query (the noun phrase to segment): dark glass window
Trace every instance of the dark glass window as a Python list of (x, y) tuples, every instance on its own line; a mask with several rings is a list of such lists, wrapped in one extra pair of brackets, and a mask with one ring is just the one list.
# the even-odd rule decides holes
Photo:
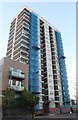
[(42, 83), (42, 87), (44, 87), (44, 83)]
[(52, 55), (55, 55), (55, 52), (52, 52)]
[(48, 84), (45, 84), (45, 89), (49, 88), (48, 87)]
[(54, 48), (51, 48), (52, 51), (54, 51)]
[(47, 77), (47, 73), (44, 73), (44, 77)]
[(58, 84), (58, 80), (54, 80), (54, 84)]
[(52, 64), (56, 64), (56, 61), (52, 61)]
[(44, 82), (47, 83), (47, 78), (46, 79), (45, 77)]
[(44, 81), (44, 77), (42, 77), (42, 81)]
[(57, 74), (57, 71), (55, 70), (53, 70), (53, 74)]
[(58, 91), (55, 91), (55, 96), (60, 94), (59, 93)]
[(45, 94), (45, 92), (43, 88), (42, 90), (42, 94)]
[(52, 60), (55, 60), (55, 56), (52, 56)]
[(43, 53), (43, 50), (41, 50), (41, 53)]
[(48, 90), (45, 90), (45, 95), (48, 95)]
[(46, 66), (46, 62), (45, 61), (44, 66)]
[(53, 43), (52, 45), (51, 43), (51, 47), (54, 47)]
[(45, 66), (44, 71), (44, 72), (48, 70), (47, 69)]
[(16, 85), (16, 80), (13, 80), (13, 85)]
[(45, 96), (42, 96), (42, 101), (45, 101)]
[(55, 97), (55, 101), (59, 101), (59, 97)]
[(58, 90), (58, 86), (54, 86), (54, 90)]
[(46, 96), (45, 99), (48, 100), (48, 96)]
[(56, 65), (53, 65), (53, 69), (56, 69)]
[(43, 49), (43, 52), (45, 52), (45, 49)]
[(46, 55), (46, 53), (44, 53), (43, 56), (44, 58)]
[(46, 61), (46, 58), (42, 59), (45, 61)]
[(57, 75), (53, 75), (53, 78), (56, 79), (57, 79)]
[(45, 47), (45, 44), (42, 46)]

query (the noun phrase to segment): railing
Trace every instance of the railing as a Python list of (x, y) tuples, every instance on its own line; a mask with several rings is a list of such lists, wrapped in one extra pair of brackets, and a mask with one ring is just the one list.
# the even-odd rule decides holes
[(8, 76), (13, 77), (21, 79), (25, 79), (25, 74), (23, 73), (12, 70), (11, 72), (10, 70), (10, 75)]
[(23, 91), (24, 89), (24, 87), (22, 86), (18, 86), (15, 85), (11, 86), (11, 89), (13, 89), (17, 91)]

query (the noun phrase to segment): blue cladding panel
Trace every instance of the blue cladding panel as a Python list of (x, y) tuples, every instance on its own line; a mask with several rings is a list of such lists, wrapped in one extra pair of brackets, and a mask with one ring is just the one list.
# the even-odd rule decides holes
[(69, 94), (68, 85), (67, 75), (66, 70), (65, 59), (62, 58), (63, 55), (64, 57), (63, 47), (62, 43), (61, 34), (60, 33), (55, 31), (55, 33), (57, 44), (58, 54), (59, 58), (60, 72), (61, 76), (62, 88), (62, 92), (64, 100), (62, 101), (66, 104), (68, 104), (69, 103), (70, 105), (70, 98)]
[[(38, 45), (38, 19), (37, 15), (36, 15), (33, 13), (31, 13), (30, 28), (30, 49), (29, 54), (30, 52), (29, 57), (29, 91), (32, 92), (39, 92), (39, 78), (38, 75), (39, 77), (38, 70), (39, 72), (38, 67), (38, 49), (37, 51)], [(39, 104), (38, 104), (35, 109), (39, 110), (37, 109), (39, 109)]]

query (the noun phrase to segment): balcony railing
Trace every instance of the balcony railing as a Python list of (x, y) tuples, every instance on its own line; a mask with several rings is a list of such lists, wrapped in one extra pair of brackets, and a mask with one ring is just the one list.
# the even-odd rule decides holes
[(23, 91), (24, 89), (24, 87), (22, 86), (18, 86), (15, 85), (11, 86), (11, 89), (14, 89), (16, 91)]
[(19, 72), (12, 70), (12, 72), (11, 70), (9, 75), (12, 79), (13, 77), (19, 79), (23, 79), (21, 80), (25, 79), (25, 74), (21, 72)]

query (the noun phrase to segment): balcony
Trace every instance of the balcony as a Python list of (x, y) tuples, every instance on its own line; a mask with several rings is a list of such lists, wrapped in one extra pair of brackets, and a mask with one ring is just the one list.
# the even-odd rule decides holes
[(20, 58), (24, 58), (23, 59), (28, 61), (29, 60), (28, 55), (26, 58), (26, 56), (21, 54), (20, 57)]
[(22, 86), (18, 86), (15, 85), (11, 86), (11, 89), (14, 89), (16, 91), (23, 91), (24, 89), (24, 87)]
[[(20, 52), (24, 53), (28, 55), (29, 55), (29, 52), (27, 50), (23, 49), (21, 49)], [(21, 58), (21, 55), (20, 56)]]
[(25, 47), (25, 48), (29, 49), (29, 46), (22, 43), (21, 46), (21, 47)]
[(15, 78), (20, 80), (24, 80), (25, 78), (25, 74), (21, 72), (19, 72), (12, 70), (11, 72), (10, 70), (9, 77), (11, 78)]

